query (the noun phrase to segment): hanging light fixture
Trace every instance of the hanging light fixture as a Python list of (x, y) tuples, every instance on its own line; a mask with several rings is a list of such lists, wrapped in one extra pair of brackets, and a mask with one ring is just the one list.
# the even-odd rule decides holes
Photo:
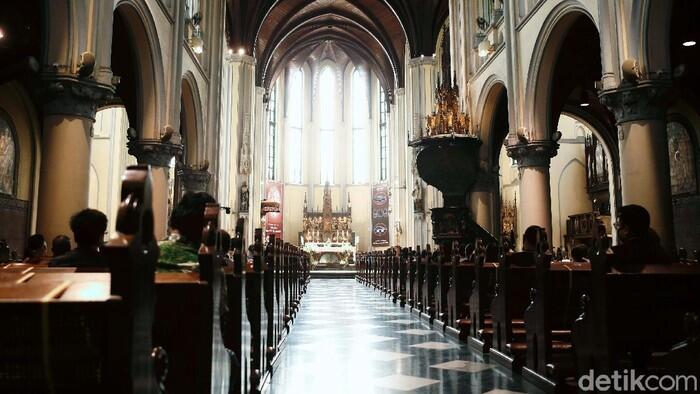
[(202, 54), (204, 49), (204, 42), (202, 38), (202, 33), (200, 28), (201, 18), (201, 14), (198, 12), (194, 14), (190, 20), (193, 30), (189, 39), (189, 44), (195, 54)]
[(479, 43), (478, 48), (478, 53), (480, 57), (484, 57), (488, 56), (491, 51), (492, 53), (492, 47), (490, 42), (488, 38), (485, 38)]
[(199, 26), (196, 26), (189, 41), (189, 43), (194, 53), (198, 54), (202, 54), (203, 52), (203, 48), (204, 44), (203, 40), (201, 36), (201, 32), (199, 28)]

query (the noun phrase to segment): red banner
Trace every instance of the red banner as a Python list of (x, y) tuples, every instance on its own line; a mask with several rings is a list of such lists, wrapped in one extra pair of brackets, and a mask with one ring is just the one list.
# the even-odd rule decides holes
[(374, 185), (372, 191), (372, 246), (389, 246), (390, 242), (389, 225), (389, 195), (387, 185)]
[(265, 185), (265, 200), (279, 203), (279, 212), (270, 212), (266, 213), (266, 224), (265, 229), (266, 235), (275, 235), (276, 238), (281, 239), (283, 238), (283, 208), (284, 186), (283, 182), (271, 181), (267, 181)]

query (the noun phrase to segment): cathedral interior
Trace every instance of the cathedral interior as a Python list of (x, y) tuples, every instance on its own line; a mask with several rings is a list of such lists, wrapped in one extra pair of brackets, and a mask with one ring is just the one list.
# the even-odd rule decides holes
[(700, 0), (3, 0), (0, 5), (0, 393), (552, 393), (622, 391), (698, 391), (700, 386), (700, 91)]

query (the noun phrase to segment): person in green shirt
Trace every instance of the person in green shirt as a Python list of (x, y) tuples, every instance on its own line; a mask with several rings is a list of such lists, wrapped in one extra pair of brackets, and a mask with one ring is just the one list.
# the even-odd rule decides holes
[(204, 225), (204, 212), (206, 204), (216, 202), (212, 196), (204, 192), (186, 192), (172, 212), (169, 223), (171, 234), (167, 239), (159, 243), (160, 255), (156, 269), (161, 272), (192, 272), (197, 270), (198, 264), (198, 251), (201, 241), (202, 232)]

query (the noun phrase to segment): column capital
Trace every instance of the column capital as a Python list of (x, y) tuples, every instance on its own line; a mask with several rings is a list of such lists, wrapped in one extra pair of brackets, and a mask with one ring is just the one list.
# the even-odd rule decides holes
[(226, 56), (225, 59), (228, 63), (240, 63), (247, 64), (253, 66), (255, 65), (255, 59), (253, 56), (242, 54), (235, 53), (231, 53)]
[(195, 168), (191, 166), (182, 165), (178, 167), (177, 175), (182, 184), (184, 190), (195, 192), (206, 192), (208, 189), (208, 185), (211, 178), (211, 172), (210, 174), (206, 168)]
[(157, 167), (169, 167), (173, 157), (180, 156), (183, 152), (183, 146), (179, 144), (174, 144), (170, 142), (163, 142), (158, 139), (130, 139), (127, 144), (128, 149), (128, 153), (137, 158), (139, 164), (145, 164)]
[(408, 63), (409, 67), (417, 67), (426, 65), (429, 66), (435, 66), (437, 63), (436, 59), (432, 56), (427, 56), (421, 55), (420, 57), (412, 58), (410, 59)]
[(516, 160), (519, 168), (532, 167), (549, 167), (552, 156), (553, 158), (557, 153), (559, 144), (553, 141), (544, 140), (542, 141), (532, 141), (506, 145), (507, 153), (508, 156)]
[(45, 115), (61, 115), (81, 117), (93, 120), (94, 122), (99, 102), (112, 98), (115, 90), (113, 86), (102, 84), (89, 80), (83, 80), (70, 76), (48, 75), (42, 75), (42, 85), (40, 89), (44, 102), (44, 107)]
[(633, 84), (622, 84), (619, 88), (606, 90), (599, 92), (600, 101), (614, 113), (617, 124), (640, 120), (660, 120), (665, 118), (666, 112), (669, 102), (669, 92), (672, 86), (672, 82), (667, 79), (661, 79), (659, 80), (646, 80)]

